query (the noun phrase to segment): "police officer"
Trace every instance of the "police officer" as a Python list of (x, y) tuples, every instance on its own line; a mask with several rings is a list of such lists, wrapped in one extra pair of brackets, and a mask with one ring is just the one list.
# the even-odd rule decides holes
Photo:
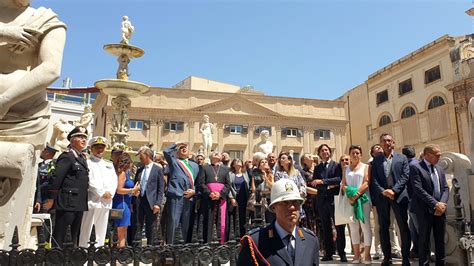
[(34, 211), (39, 213), (43, 213), (48, 212), (43, 208), (41, 208), (43, 203), (45, 203), (48, 197), (47, 196), (48, 189), (50, 176), (54, 170), (55, 160), (53, 159), (55, 155), (58, 151), (47, 142), (46, 146), (41, 153), (40, 157), (43, 161), (38, 164), (38, 170), (35, 197)]
[(55, 170), (52, 177), (52, 183), (49, 190), (49, 198), (45, 206), (48, 210), (52, 205), (56, 211), (55, 220), (55, 226), (53, 232), (53, 246), (57, 246), (62, 247), (68, 226), (71, 226), (71, 232), (73, 244), (77, 245), (83, 212), (88, 210), (87, 199), (88, 201), (88, 188), (89, 176), (86, 158), (82, 151), (86, 148), (88, 132), (85, 128), (80, 126), (75, 128), (68, 134), (67, 138), (70, 142), (69, 148), (60, 155), (57, 160)]
[(104, 244), (107, 228), (109, 211), (112, 207), (112, 199), (116, 191), (118, 179), (112, 162), (107, 161), (103, 159), (104, 152), (107, 145), (107, 139), (101, 136), (97, 136), (90, 139), (89, 144), (92, 153), (87, 162), (89, 169), (88, 209), (89, 210), (84, 212), (82, 219), (79, 242), (79, 246), (87, 248), (93, 225), (95, 225), (96, 242), (96, 246), (103, 246)]
[(243, 237), (241, 240), (242, 247), (238, 259), (237, 265), (255, 265), (259, 264), (266, 265), (319, 265), (319, 241), (312, 231), (296, 226), (300, 216), (300, 207), (304, 200), (301, 197), (297, 186), (292, 180), (282, 179), (273, 184), (271, 192), (271, 202), (269, 209), (276, 214), (276, 220), (268, 226), (250, 231), (248, 235)]

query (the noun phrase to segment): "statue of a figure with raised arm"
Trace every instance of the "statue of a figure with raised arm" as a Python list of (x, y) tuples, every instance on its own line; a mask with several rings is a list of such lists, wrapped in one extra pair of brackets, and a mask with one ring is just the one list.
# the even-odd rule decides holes
[(60, 75), (63, 51), (66, 37), (66, 26), (51, 9), (43, 8), (31, 8), (29, 0), (0, 0), (0, 233), (0, 249), (5, 249), (10, 242), (15, 225), (19, 228), (20, 243), (25, 242), (30, 230), (31, 212), (31, 204), (34, 194), (36, 172), (35, 152), (42, 148), (46, 141), (46, 135), (49, 127), (50, 105), (46, 97), (46, 88), (56, 80)]
[(81, 126), (87, 129), (89, 135), (88, 138), (91, 138), (92, 134), (92, 124), (94, 117), (95, 114), (92, 112), (91, 108), (92, 108), (90, 104), (88, 104), (84, 106), (84, 111), (79, 120), (75, 121), (74, 126)]
[(122, 38), (121, 43), (126, 44), (128, 44), (134, 31), (134, 27), (130, 21), (129, 20), (128, 16), (123, 16), (122, 19), (121, 29), (122, 33)]
[(273, 151), (273, 144), (272, 142), (268, 140), (269, 136), (269, 131), (267, 130), (263, 130), (260, 132), (260, 136), (261, 140), (260, 142), (256, 144), (254, 151), (255, 152), (263, 152), (265, 155), (266, 156)]
[(209, 122), (209, 116), (204, 114), (203, 119), (204, 123), (201, 124), (200, 131), (202, 135), (203, 141), (204, 151), (204, 155), (206, 158), (210, 155), (212, 147), (213, 141), (212, 134), (213, 136), (214, 130), (214, 126), (213, 124)]

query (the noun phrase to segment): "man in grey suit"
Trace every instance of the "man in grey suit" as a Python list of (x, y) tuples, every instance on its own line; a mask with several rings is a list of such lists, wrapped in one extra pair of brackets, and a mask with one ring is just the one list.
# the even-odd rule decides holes
[(161, 209), (164, 198), (164, 188), (165, 182), (162, 168), (157, 166), (153, 161), (153, 151), (145, 146), (140, 148), (138, 154), (142, 167), (139, 168), (136, 175), (136, 182), (139, 182), (140, 186), (140, 193), (138, 196), (138, 221), (141, 228), (145, 223), (145, 231), (148, 245), (152, 243), (153, 235), (153, 226), (157, 219), (157, 216)]
[(418, 250), (419, 258), (419, 265), (429, 265), (430, 259), (430, 241), (431, 231), (433, 230), (435, 245), (436, 265), (446, 265), (444, 239), (446, 228), (446, 209), (449, 196), (449, 190), (443, 169), (437, 165), (441, 154), (440, 149), (438, 145), (427, 145), (424, 149), (424, 159), (417, 164), (410, 166), (410, 180), (414, 191), (412, 200), (413, 204), (412, 206), (420, 223), (418, 224), (419, 234)]
[(195, 205), (195, 193), (196, 195), (195, 183), (199, 170), (198, 164), (188, 159), (189, 152), (188, 145), (182, 142), (178, 142), (171, 145), (166, 149), (164, 151), (164, 156), (169, 166), (167, 197), (167, 215), (166, 240), (167, 244), (175, 244), (175, 231), (179, 223), (181, 223), (181, 230), (186, 243), (191, 242), (193, 225), (193, 221), (191, 221), (192, 211), (194, 211)]
[(404, 155), (398, 153), (393, 150), (395, 142), (392, 136), (387, 133), (383, 133), (380, 137), (380, 145), (383, 149), (383, 153), (375, 157), (372, 162), (370, 191), (371, 193), (372, 201), (377, 202), (377, 211), (380, 228), (380, 240), (384, 257), (382, 265), (389, 265), (392, 263), (391, 258), (391, 247), (389, 234), (390, 216), (390, 210), (392, 209), (394, 213), (401, 233), (403, 265), (410, 265), (409, 256), (411, 241), (408, 225), (408, 208), (409, 198), (406, 187), (409, 177), (409, 167), (407, 159)]

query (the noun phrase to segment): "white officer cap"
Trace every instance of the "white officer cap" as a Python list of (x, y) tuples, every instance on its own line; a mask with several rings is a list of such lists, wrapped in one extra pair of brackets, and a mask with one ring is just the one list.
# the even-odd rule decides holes
[(302, 204), (304, 200), (301, 196), (299, 190), (297, 186), (292, 180), (288, 179), (280, 179), (274, 183), (271, 189), (271, 202), (268, 209), (272, 210), (272, 206), (276, 203), (284, 201), (288, 201), (297, 200)]
[(91, 148), (94, 145), (103, 145), (107, 146), (108, 141), (107, 140), (105, 137), (100, 136), (96, 136), (92, 138), (91, 138), (88, 143)]

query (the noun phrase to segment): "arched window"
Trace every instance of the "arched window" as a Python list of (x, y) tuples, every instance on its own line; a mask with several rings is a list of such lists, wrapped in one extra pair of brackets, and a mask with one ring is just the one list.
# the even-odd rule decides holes
[(382, 126), (384, 126), (391, 123), (391, 119), (390, 116), (386, 115), (384, 115), (380, 118), (379, 123), (380, 128)]
[(404, 108), (402, 112), (401, 117), (402, 119), (410, 117), (416, 114), (416, 112), (414, 108), (410, 106), (409, 106), (405, 108)]
[(434, 96), (430, 101), (428, 107), (428, 109), (432, 109), (443, 105), (445, 104), (445, 102), (443, 98), (439, 96)]

